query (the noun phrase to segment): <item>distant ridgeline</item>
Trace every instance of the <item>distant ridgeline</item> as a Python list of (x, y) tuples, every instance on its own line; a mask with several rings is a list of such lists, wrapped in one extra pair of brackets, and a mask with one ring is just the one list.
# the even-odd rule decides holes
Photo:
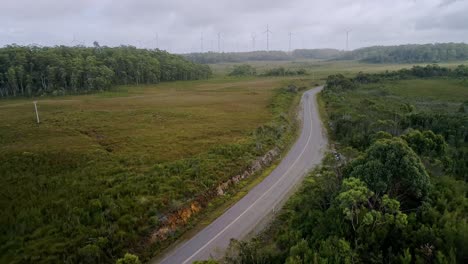
[(377, 46), (358, 49), (348, 52), (336, 59), (353, 60), (358, 60), (371, 63), (430, 63), (446, 61), (468, 60), (468, 44), (462, 43), (440, 43), (436, 44), (426, 44), (420, 45), (414, 44), (394, 46)]
[(206, 65), (201, 65), (188, 61), (181, 56), (170, 54), (164, 51), (139, 49), (131, 46), (122, 46), (113, 48), (100, 46), (96, 43), (94, 47), (71, 47), (61, 46), (51, 47), (19, 46), (13, 45), (0, 48), (0, 97), (25, 96), (35, 96), (49, 94), (59, 94), (78, 93), (108, 89), (111, 85), (134, 84), (154, 84), (162, 81), (191, 80), (207, 78), (211, 75), (211, 69)]
[(333, 59), (345, 53), (335, 49), (299, 49), (291, 52), (290, 53), (282, 51), (263, 51), (241, 52), (218, 53), (214, 52), (200, 53), (195, 53), (183, 54), (184, 57), (193, 62), (198, 63), (209, 64), (227, 62), (236, 62), (259, 61), (282, 61), (298, 59)]
[(335, 49), (297, 49), (290, 53), (282, 51), (264, 51), (242, 52), (218, 53), (212, 52), (183, 54), (184, 57), (193, 62), (205, 64), (213, 63), (232, 62), (263, 61), (274, 61), (302, 59), (341, 60), (357, 60), (370, 63), (430, 63), (446, 61), (468, 60), (468, 44), (460, 43), (442, 43), (438, 44), (428, 44), (420, 45), (416, 44), (393, 46), (378, 46), (362, 48), (351, 51), (342, 51)]

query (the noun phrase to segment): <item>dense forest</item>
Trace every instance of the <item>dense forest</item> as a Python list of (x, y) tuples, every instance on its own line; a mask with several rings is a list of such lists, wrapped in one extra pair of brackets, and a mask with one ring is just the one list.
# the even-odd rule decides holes
[(416, 44), (392, 46), (380, 46), (368, 47), (354, 50), (346, 53), (336, 59), (359, 60), (371, 63), (432, 63), (446, 61), (453, 61), (468, 60), (468, 44), (462, 43), (438, 43), (436, 44), (426, 44), (420, 45)]
[(210, 64), (228, 62), (237, 62), (260, 61), (284, 61), (298, 59), (332, 59), (337, 57), (344, 52), (334, 49), (299, 49), (291, 52), (277, 51), (263, 51), (241, 52), (218, 53), (214, 52), (202, 53), (196, 53), (184, 54), (183, 56), (189, 60), (196, 63)]
[[(289, 69), (282, 67), (276, 67), (278, 68), (274, 68), (268, 69), (263, 73), (258, 76), (290, 76), (305, 75), (307, 74), (306, 70), (302, 68), (296, 69)], [(229, 76), (253, 76), (257, 75), (257, 69), (252, 66), (248, 64), (243, 64), (239, 65), (235, 65), (232, 70), (229, 74)]]
[(12, 45), (0, 49), (0, 97), (27, 96), (38, 96), (48, 94), (60, 94), (79, 93), (107, 89), (113, 85), (130, 84), (152, 84), (164, 81), (204, 79), (212, 75), (209, 66), (195, 64), (186, 60), (180, 56), (170, 54), (164, 51), (139, 49), (131, 46), (123, 46), (114, 48), (102, 47), (95, 42), (94, 47), (84, 47), (80, 46), (72, 47), (61, 46), (53, 47), (20, 46)]
[[(260, 236), (247, 242), (234, 241), (226, 257), (226, 263), (465, 263), (468, 259), (468, 228), (466, 224), (468, 203), (466, 196), (468, 168), (468, 115), (466, 97), (468, 67), (460, 66), (454, 70), (431, 65), (380, 74), (360, 74), (352, 78), (336, 75), (330, 76), (321, 95), (321, 101), (326, 111), (328, 128), (335, 150), (326, 157), (321, 166), (307, 176), (301, 190), (289, 201), (272, 226)], [(427, 87), (425, 80), (435, 83), (437, 87)]]

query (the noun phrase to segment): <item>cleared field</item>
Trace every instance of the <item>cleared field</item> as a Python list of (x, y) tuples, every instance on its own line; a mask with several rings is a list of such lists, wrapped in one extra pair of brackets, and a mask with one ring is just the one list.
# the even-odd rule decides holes
[(2, 151), (53, 151), (82, 152), (105, 151), (126, 160), (130, 164), (134, 162), (148, 164), (184, 158), (201, 152), (216, 144), (238, 142), (256, 127), (270, 118), (272, 113), (266, 108), (273, 94), (273, 89), (281, 86), (281, 79), (260, 80), (226, 81), (221, 80), (167, 83), (156, 86), (138, 87), (119, 87), (114, 91), (94, 95), (39, 99), (38, 103), (41, 122), (40, 126), (36, 124), (33, 105), (31, 100), (0, 101), (0, 130)]
[(121, 87), (100, 94), (63, 97), (37, 98), (41, 124), (36, 124), (32, 100), (17, 99), (0, 101), (0, 184), (2, 215), (0, 219), (0, 263), (28, 262), (43, 263), (57, 262), (86, 263), (109, 262), (141, 244), (143, 236), (156, 227), (165, 213), (178, 208), (222, 181), (241, 171), (256, 158), (284, 140), (282, 135), (291, 137), (292, 131), (277, 132), (276, 118), (281, 118), (281, 129), (284, 129), (285, 115), (289, 115), (296, 94), (277, 89), (293, 82), (303, 85), (306, 81), (276, 78), (270, 79), (230, 79), (166, 83), (155, 86)]
[[(321, 79), (325, 78), (329, 75), (339, 73), (343, 74), (347, 76), (360, 72), (365, 72), (369, 73), (396, 70), (404, 68), (410, 68), (415, 65), (425, 66), (429, 63), (417, 64), (374, 64), (355, 61), (334, 61), (312, 60), (298, 60), (296, 61), (256, 61), (241, 63), (226, 63), (212, 64), (210, 65), (215, 75), (223, 75), (230, 72), (235, 65), (245, 64), (249, 64), (257, 69), (257, 73), (261, 74), (267, 70), (278, 67), (282, 67), (290, 69), (297, 69), (301, 68), (306, 69), (310, 77), (317, 79)], [(454, 67), (461, 64), (467, 64), (466, 60), (461, 62), (456, 62), (438, 63), (438, 65), (446, 67)]]

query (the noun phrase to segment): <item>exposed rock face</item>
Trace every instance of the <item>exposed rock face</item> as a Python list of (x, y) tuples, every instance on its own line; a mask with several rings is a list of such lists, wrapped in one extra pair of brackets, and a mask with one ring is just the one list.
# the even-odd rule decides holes
[(217, 191), (217, 196), (224, 195), (225, 191), (233, 184), (237, 184), (240, 180), (247, 178), (259, 171), (265, 167), (271, 164), (272, 161), (276, 158), (280, 151), (276, 148), (267, 152), (264, 156), (259, 158), (253, 162), (249, 168), (241, 174), (234, 176), (230, 179), (218, 185), (216, 189)]
[(149, 243), (151, 244), (157, 241), (163, 241), (178, 228), (187, 224), (190, 218), (208, 204), (209, 200), (213, 199), (214, 197), (224, 195), (227, 190), (233, 185), (237, 184), (243, 179), (247, 178), (258, 172), (273, 162), (279, 154), (279, 148), (274, 148), (266, 153), (265, 155), (256, 159), (243, 173), (233, 176), (228, 180), (219, 184), (214, 190), (209, 191), (204, 195), (199, 196), (187, 206), (179, 209), (175, 212), (160, 218), (162, 223), (157, 230), (152, 233), (149, 239)]
[(174, 213), (166, 217), (165, 218), (164, 225), (153, 233), (150, 238), (150, 243), (154, 243), (157, 240), (163, 240), (167, 238), (169, 234), (175, 231), (178, 226), (185, 225), (193, 214), (195, 214), (201, 210), (201, 207), (198, 201), (193, 202), (187, 207), (180, 209)]

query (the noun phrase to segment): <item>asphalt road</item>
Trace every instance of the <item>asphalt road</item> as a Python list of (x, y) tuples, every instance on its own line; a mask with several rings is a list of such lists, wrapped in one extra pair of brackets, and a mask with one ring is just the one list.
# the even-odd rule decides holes
[(308, 171), (321, 162), (327, 144), (327, 140), (319, 116), (316, 95), (323, 87), (318, 87), (304, 93), (301, 102), (301, 111), (300, 115), (303, 120), (301, 134), (298, 140), (274, 171), (239, 201), (213, 222), (189, 240), (183, 243), (161, 258), (153, 260), (152, 263), (173, 264), (187, 264), (199, 260), (216, 259), (222, 257), (225, 250), (228, 246), (231, 239), (242, 239), (261, 225), (279, 209)]

